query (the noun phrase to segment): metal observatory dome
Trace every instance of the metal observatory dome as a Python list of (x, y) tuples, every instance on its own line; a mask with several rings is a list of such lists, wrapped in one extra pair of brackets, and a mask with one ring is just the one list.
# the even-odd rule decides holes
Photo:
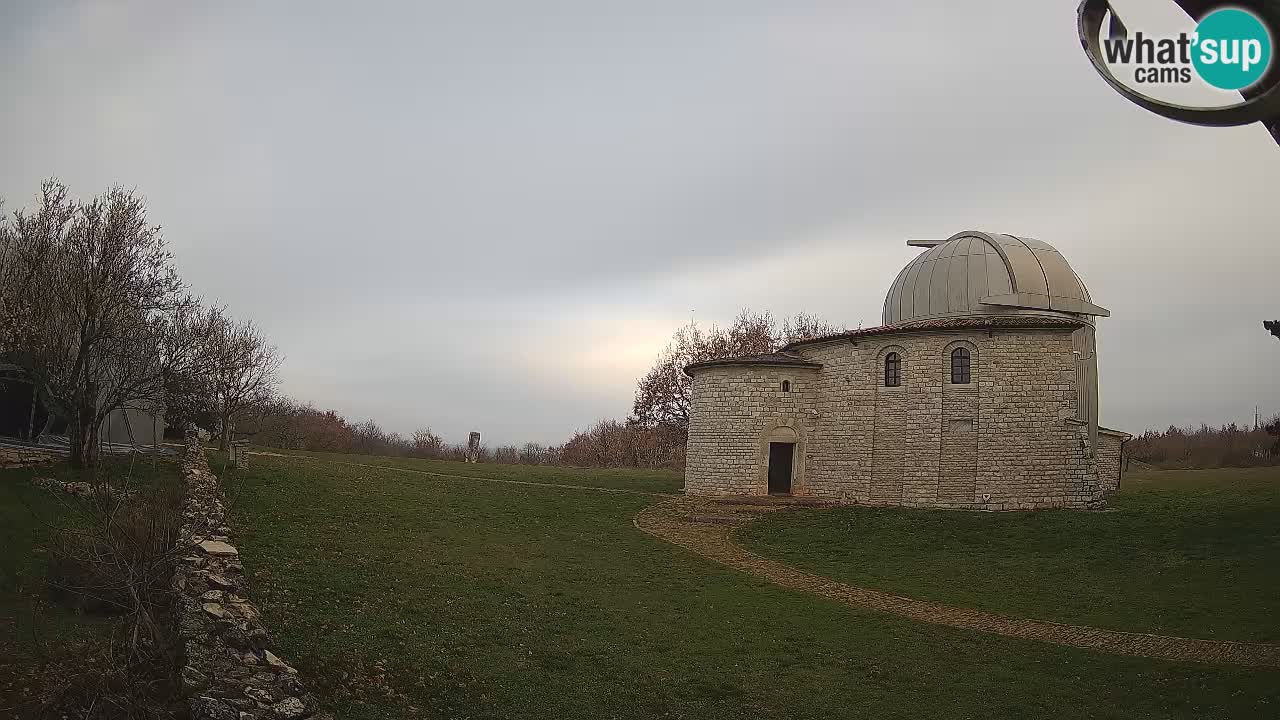
[(902, 269), (889, 290), (883, 307), (883, 325), (895, 325), (930, 319), (1012, 314), (1066, 316), (1091, 325), (1093, 316), (1109, 316), (1109, 311), (1092, 303), (1088, 290), (1061, 253), (1049, 244), (1034, 239), (979, 231), (962, 231), (945, 240), (912, 240), (908, 245), (929, 248)]

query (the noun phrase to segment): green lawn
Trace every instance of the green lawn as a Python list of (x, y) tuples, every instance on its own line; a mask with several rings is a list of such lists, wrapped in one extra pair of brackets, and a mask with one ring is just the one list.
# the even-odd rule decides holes
[(611, 469), (584, 469), (549, 466), (507, 465), (488, 463), (472, 464), (454, 461), (298, 451), (280, 451), (268, 448), (255, 448), (262, 452), (284, 452), (292, 455), (333, 462), (397, 467), (429, 473), (555, 484), (571, 484), (659, 493), (683, 493), (683, 473), (676, 471), (623, 468)]
[(910, 596), (1014, 615), (1112, 628), (1217, 639), (1280, 641), (1280, 468), (1150, 472), (1127, 477), (1109, 512), (967, 513), (940, 511), (864, 508), (778, 513), (738, 532), (738, 539), (759, 553), (842, 581)]
[[(287, 657), (318, 685), (323, 701), (345, 718), (469, 717), (474, 718), (786, 718), (1274, 717), (1280, 709), (1280, 672), (1123, 658), (921, 624), (847, 607), (766, 584), (649, 537), (632, 526), (632, 516), (654, 498), (443, 478), (395, 471), (258, 456), (249, 470), (226, 473), (240, 546), (258, 600)], [(626, 474), (643, 487), (669, 487), (670, 477), (595, 471), (448, 465), (449, 471), (615, 487)]]
[[(63, 464), (0, 470), (0, 717), (11, 717), (18, 710), (29, 711), (36, 699), (65, 689), (65, 679), (80, 670), (86, 653), (109, 637), (116, 622), (109, 618), (86, 616), (49, 600), (46, 577), (50, 547), (58, 528), (82, 528), (88, 519), (83, 501), (71, 496), (56, 494), (31, 484), (32, 477), (55, 477), (65, 480), (77, 480), (76, 471)], [(173, 463), (161, 462), (153, 473), (149, 461), (130, 462), (113, 460), (104, 463), (103, 470), (117, 480), (130, 476), (135, 487), (145, 487), (177, 477)]]

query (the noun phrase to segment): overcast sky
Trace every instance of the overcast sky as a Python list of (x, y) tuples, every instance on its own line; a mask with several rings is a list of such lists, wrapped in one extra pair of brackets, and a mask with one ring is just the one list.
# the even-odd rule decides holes
[(194, 291), (260, 323), (284, 353), (283, 389), (292, 396), (403, 432), (428, 424), (453, 441), (480, 429), (488, 442), (563, 441), (573, 429), (629, 413), (633, 387), (677, 326), (689, 320), (725, 323), (744, 305), (785, 315), (805, 310), (851, 326), (879, 324), (882, 299), (898, 270), (917, 253), (904, 240), (978, 229), (1032, 236), (1058, 246), (1111, 316), (1098, 325), (1103, 424), (1130, 431), (1177, 424), (1252, 420), (1254, 407), (1280, 412), (1280, 344), (1259, 323), (1280, 316), (1280, 151), (1262, 128), (1208, 129), (1174, 124), (1127, 103), (1095, 76), (1075, 38), (1075, 2), (900, 2), (578, 2), (20, 3), (6, 2), (0, 22), (0, 192), (10, 210), (31, 203), (41, 179), (55, 174), (84, 196), (119, 182), (144, 193)]

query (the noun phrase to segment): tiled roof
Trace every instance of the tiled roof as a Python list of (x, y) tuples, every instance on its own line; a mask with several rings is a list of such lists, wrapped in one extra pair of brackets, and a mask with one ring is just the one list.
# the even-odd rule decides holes
[(941, 318), (909, 322), (898, 325), (863, 328), (790, 343), (778, 352), (705, 361), (691, 364), (684, 369), (687, 375), (692, 370), (715, 366), (759, 365), (764, 366), (788, 366), (820, 368), (822, 364), (809, 361), (788, 351), (794, 348), (809, 344), (900, 333), (963, 329), (1023, 328), (1040, 329), (1073, 329), (1082, 327), (1085, 323), (1067, 318), (1029, 315)]
[(793, 348), (814, 343), (900, 333), (960, 329), (1016, 328), (1072, 329), (1082, 327), (1084, 323), (1076, 320), (1046, 316), (1021, 315), (943, 318), (916, 321), (893, 325), (864, 328), (790, 343), (782, 349), (783, 353)]
[(718, 366), (752, 365), (805, 367), (820, 368), (821, 364), (806, 360), (796, 355), (785, 352), (775, 352), (763, 354), (717, 359), (690, 364), (684, 369), (686, 374), (692, 374), (690, 371), (707, 367)]

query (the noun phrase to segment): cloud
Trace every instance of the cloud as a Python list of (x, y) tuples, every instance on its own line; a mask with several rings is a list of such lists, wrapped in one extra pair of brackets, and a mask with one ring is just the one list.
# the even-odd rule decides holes
[(1251, 417), (1254, 402), (1280, 409), (1273, 372), (1279, 347), (1257, 327), (1263, 316), (1280, 314), (1266, 269), (1278, 258), (1269, 234), (1280, 212), (1266, 197), (1280, 175), (1273, 144), (1262, 129), (1209, 130), (1174, 124), (1127, 104), (1097, 78), (1078, 47), (1071, 9), (1008, 1), (976, 8), (945, 3), (868, 8), (830, 3), (663, 2), (625, 7), (592, 3), (312, 3), (305, 13), (233, 2), (195, 10), (139, 4), (17, 8), (0, 47), (0, 87), (10, 99), (0, 121), (12, 151), (0, 171), (0, 195), (20, 206), (46, 175), (57, 174), (83, 194), (120, 182), (143, 191), (195, 290), (259, 321), (286, 353), (285, 390), (403, 432), (428, 423), (454, 441), (479, 428), (492, 442), (555, 441), (597, 419), (627, 413), (635, 380), (691, 311), (702, 321), (726, 323), (744, 305), (786, 315), (804, 309), (850, 325), (878, 325), (882, 294), (913, 253), (905, 238), (943, 236), (970, 227), (1035, 235), (1060, 247), (1113, 316), (1100, 326), (1104, 422), (1126, 429)]

